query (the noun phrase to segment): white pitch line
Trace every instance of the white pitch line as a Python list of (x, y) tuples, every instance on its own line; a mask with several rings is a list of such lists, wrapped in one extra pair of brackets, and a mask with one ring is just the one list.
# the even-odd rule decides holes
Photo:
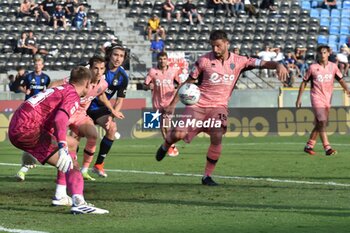
[[(331, 181), (327, 182), (304, 181), (298, 180), (277, 179), (271, 178), (246, 177), (236, 176), (227, 176), (213, 175), (214, 178), (229, 179), (239, 180), (262, 181), (276, 183), (286, 183), (299, 184), (316, 185), (333, 186), (350, 187), (350, 184), (339, 183)], [(173, 173), (169, 172), (147, 171), (131, 170), (113, 169), (106, 169), (104, 170), (109, 172), (124, 173), (142, 174), (153, 175), (181, 176), (188, 177), (201, 177), (204, 176), (200, 174), (184, 173)], [(21, 164), (5, 163), (0, 163), (0, 166), (21, 166)], [(39, 165), (39, 167), (44, 168), (54, 168), (51, 166), (43, 166)]]
[(39, 231), (29, 230), (17, 229), (13, 229), (7, 228), (0, 226), (0, 231), (8, 232), (19, 233), (49, 233), (47, 232)]

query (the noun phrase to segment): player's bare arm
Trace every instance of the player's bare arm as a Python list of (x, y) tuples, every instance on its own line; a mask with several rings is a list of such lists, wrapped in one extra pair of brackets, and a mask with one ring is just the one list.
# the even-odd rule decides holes
[(296, 107), (299, 108), (301, 107), (301, 97), (304, 91), (306, 86), (307, 86), (307, 82), (306, 81), (302, 81), (304, 82), (301, 82), (299, 89), (298, 95), (296, 103)]
[(261, 61), (261, 68), (270, 69), (276, 69), (276, 72), (279, 80), (282, 81), (286, 81), (289, 75), (289, 73), (286, 67), (283, 65), (279, 63), (271, 61)]
[(113, 116), (119, 119), (124, 119), (124, 116), (122, 112), (118, 111), (115, 110), (105, 94), (106, 93), (102, 93), (102, 94), (98, 96), (99, 101), (105, 105), (111, 112)]

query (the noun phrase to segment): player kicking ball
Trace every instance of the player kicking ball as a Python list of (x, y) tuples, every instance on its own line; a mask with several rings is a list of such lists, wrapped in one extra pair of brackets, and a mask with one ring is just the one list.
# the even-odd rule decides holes
[[(161, 161), (165, 156), (170, 146), (180, 140), (190, 143), (195, 136), (201, 132), (209, 133), (210, 139), (210, 143), (207, 154), (207, 160), (202, 181), (202, 185), (214, 186), (218, 185), (211, 176), (220, 157), (222, 149), (222, 138), (225, 133), (227, 128), (228, 102), (241, 72), (255, 68), (276, 69), (278, 77), (283, 81), (288, 77), (288, 71), (284, 66), (276, 62), (268, 61), (263, 61), (258, 59), (241, 56), (229, 52), (229, 41), (226, 32), (220, 30), (216, 30), (210, 33), (210, 42), (212, 51), (202, 56), (196, 61), (187, 81), (184, 83), (193, 83), (197, 81), (201, 94), (199, 101), (195, 105), (186, 106), (183, 116), (190, 116), (192, 120), (204, 122), (208, 120), (212, 120), (220, 123), (208, 127), (198, 124), (187, 127), (178, 127), (170, 130), (167, 135), (165, 140), (156, 153), (156, 160)], [(176, 94), (166, 111), (173, 111), (179, 98)]]
[[(170, 103), (174, 97), (176, 92), (175, 87), (180, 84), (179, 71), (173, 69), (168, 66), (168, 56), (166, 52), (162, 52), (157, 55), (157, 67), (150, 69), (146, 78), (144, 82), (144, 85), (150, 88), (152, 92), (152, 101), (153, 109), (157, 109), (161, 113), (163, 118), (170, 118), (174, 112), (166, 112), (165, 109)], [(175, 157), (180, 153), (174, 143), (169, 148), (167, 152), (169, 156)], [(161, 132), (164, 139), (166, 138), (167, 128), (163, 126), (163, 121), (161, 121)]]
[(91, 73), (87, 68), (81, 67), (77, 67), (71, 70), (69, 84), (48, 89), (30, 98), (21, 105), (15, 112), (11, 120), (9, 127), (9, 139), (14, 146), (29, 153), (43, 164), (47, 163), (54, 166), (66, 175), (67, 184), (68, 188), (72, 195), (72, 202), (71, 213), (76, 214), (107, 214), (109, 211), (92, 206), (85, 201), (83, 194), (84, 181), (80, 171), (76, 156), (76, 149), (79, 143), (72, 137), (66, 135), (69, 120), (79, 108), (80, 98), (85, 96), (89, 90), (91, 78)]
[(348, 96), (350, 96), (350, 92), (344, 79), (342, 74), (335, 63), (330, 62), (328, 58), (330, 54), (330, 47), (326, 45), (322, 45), (317, 48), (317, 55), (318, 59), (317, 63), (311, 65), (304, 77), (299, 89), (299, 92), (296, 103), (297, 108), (301, 108), (301, 97), (309, 80), (311, 83), (311, 92), (310, 90), (311, 103), (315, 117), (314, 124), (315, 124), (308, 141), (304, 149), (305, 152), (311, 155), (315, 155), (314, 147), (318, 136), (319, 135), (322, 142), (325, 153), (328, 156), (334, 155), (338, 152), (332, 148), (328, 140), (326, 129), (331, 103), (331, 99), (333, 91), (334, 79), (338, 81)]

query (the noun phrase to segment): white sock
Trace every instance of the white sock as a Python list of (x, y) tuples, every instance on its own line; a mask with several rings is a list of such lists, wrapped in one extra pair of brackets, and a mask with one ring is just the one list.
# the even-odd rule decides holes
[(81, 168), (81, 173), (88, 172), (88, 168), (84, 167)]
[(58, 199), (60, 199), (66, 196), (67, 196), (66, 187), (66, 185), (64, 185), (56, 184), (56, 188), (55, 197)]
[(24, 166), (22, 166), (20, 170), (22, 172), (27, 173), (29, 169), (28, 167)]
[(73, 202), (73, 206), (78, 206), (84, 204), (85, 204), (85, 200), (83, 196), (84, 195), (77, 194), (73, 194), (72, 197)]

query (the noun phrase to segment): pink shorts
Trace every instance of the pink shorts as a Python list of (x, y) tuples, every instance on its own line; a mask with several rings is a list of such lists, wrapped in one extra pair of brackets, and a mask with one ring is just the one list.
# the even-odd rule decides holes
[(45, 129), (41, 127), (34, 127), (38, 123), (27, 121), (29, 119), (18, 116), (18, 114), (15, 114), (12, 119), (9, 128), (9, 138), (12, 144), (18, 148), (29, 153), (35, 157), (41, 164), (45, 164), (45, 163), (58, 149), (57, 142), (55, 137), (52, 133)]
[(323, 101), (318, 101), (317, 99), (313, 99), (312, 97), (311, 101), (314, 114), (317, 121), (328, 121), (328, 119), (330, 108), (331, 107), (330, 104), (326, 103)]
[(183, 140), (187, 143), (191, 142), (194, 137), (200, 133), (203, 132), (210, 134), (210, 132), (217, 130), (223, 130), (225, 135), (227, 128), (227, 119), (228, 113), (227, 108), (223, 107), (207, 108), (203, 108), (195, 106), (186, 106), (182, 120), (184, 121), (201, 122), (204, 124), (200, 124), (194, 123), (184, 127), (177, 127), (176, 130), (181, 131), (185, 131), (187, 132), (186, 136)]
[(86, 111), (82, 112), (78, 111), (80, 112), (75, 113), (71, 119), (70, 120), (69, 128), (77, 135), (80, 137), (82, 137), (85, 135), (80, 135), (79, 132), (79, 128), (81, 125), (88, 124), (94, 125), (94, 123), (92, 119), (86, 114)]
[(328, 121), (329, 111), (330, 111), (330, 107), (313, 107), (313, 111), (315, 116), (315, 120), (320, 122), (321, 121)]

